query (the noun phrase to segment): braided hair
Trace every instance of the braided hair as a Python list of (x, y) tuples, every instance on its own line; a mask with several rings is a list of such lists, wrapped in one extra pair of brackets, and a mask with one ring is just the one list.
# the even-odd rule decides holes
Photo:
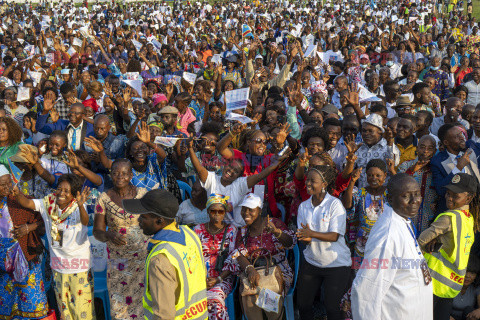
[(333, 167), (325, 165), (314, 165), (309, 168), (309, 171), (314, 171), (318, 173), (321, 177), (325, 184), (327, 185), (326, 190), (330, 193), (332, 193), (335, 187), (335, 182), (337, 174), (336, 170)]

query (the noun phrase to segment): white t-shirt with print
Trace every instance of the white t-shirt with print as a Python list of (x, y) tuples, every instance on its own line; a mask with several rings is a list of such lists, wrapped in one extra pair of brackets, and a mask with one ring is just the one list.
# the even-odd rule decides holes
[[(91, 258), (90, 243), (88, 236), (88, 227), (83, 225), (80, 218), (80, 212), (78, 208), (63, 222), (59, 224), (58, 229), (63, 231), (63, 242), (61, 246), (57, 242), (53, 242), (50, 232), (52, 226), (52, 222), (47, 212), (43, 199), (34, 199), (35, 211), (40, 212), (45, 224), (46, 234), (48, 239), (52, 271), (53, 270), (63, 274), (70, 274), (84, 272), (90, 269)], [(85, 211), (87, 209), (84, 204)]]

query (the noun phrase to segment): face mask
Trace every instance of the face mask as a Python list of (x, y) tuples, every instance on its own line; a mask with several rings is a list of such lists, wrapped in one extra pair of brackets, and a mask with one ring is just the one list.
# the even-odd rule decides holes
[(366, 69), (368, 66), (368, 64), (360, 64), (360, 66), (362, 69)]
[(393, 66), (393, 61), (387, 61), (386, 64), (386, 66), (390, 67)]
[(439, 70), (440, 67), (439, 66), (435, 67), (431, 66), (433, 67), (430, 67), (430, 69), (435, 71)]

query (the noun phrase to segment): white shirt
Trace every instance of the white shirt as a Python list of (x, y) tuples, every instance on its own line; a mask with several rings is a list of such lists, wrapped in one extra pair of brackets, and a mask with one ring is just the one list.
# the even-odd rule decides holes
[(191, 225), (192, 224), (196, 225), (208, 222), (209, 221), (209, 217), (206, 209), (201, 210), (197, 208), (191, 203), (191, 199), (187, 199), (180, 204), (177, 214), (177, 220), (179, 224)]
[[(63, 274), (70, 274), (89, 271), (90, 267), (91, 254), (90, 249), (90, 242), (88, 238), (88, 227), (83, 225), (80, 218), (80, 212), (78, 208), (63, 222), (58, 227), (59, 230), (63, 230), (63, 242), (61, 246), (57, 243), (52, 241), (50, 232), (52, 225), (51, 219), (47, 214), (43, 199), (34, 199), (35, 211), (40, 212), (45, 224), (45, 229), (49, 244), (50, 259), (51, 263), (51, 268), (56, 271)], [(87, 209), (84, 204), (85, 211)]]
[[(68, 144), (69, 148), (73, 148), (75, 150), (80, 150), (81, 146), (81, 138), (82, 130), (84, 123), (83, 119), (81, 123), (76, 129), (72, 124), (67, 125), (68, 134), (67, 132)], [(72, 145), (73, 131), (76, 131), (76, 137), (75, 146)]]
[(393, 63), (393, 64), (390, 68), (389, 66), (390, 72), (390, 78), (394, 80), (398, 78), (403, 75), (402, 74), (401, 71), (402, 65), (401, 65), (397, 63)]
[(246, 225), (241, 215), (241, 207), (238, 205), (243, 201), (244, 197), (249, 191), (247, 181), (247, 177), (240, 177), (236, 179), (233, 183), (227, 186), (223, 186), (221, 183), (221, 176), (217, 175), (213, 172), (209, 171), (205, 183), (201, 183), (202, 187), (206, 189), (208, 196), (212, 193), (216, 193), (221, 194), (225, 196), (230, 196), (228, 202), (232, 204), (233, 210), (233, 217), (232, 212), (228, 213), (225, 217), (225, 222), (230, 223), (237, 227), (240, 227)]
[[(360, 268), (353, 283), (351, 295), (353, 319), (358, 320), (414, 319), (419, 320), (433, 320), (433, 292), (432, 283), (425, 285), (423, 275), (418, 263), (424, 257), (419, 253), (414, 239), (408, 228), (412, 228), (411, 223), (395, 213), (391, 207), (387, 205), (383, 213), (372, 228), (365, 249), (364, 261), (374, 262), (378, 260), (379, 268)], [(402, 259), (399, 265), (398, 258)]]
[(302, 224), (308, 224), (311, 230), (324, 233), (333, 232), (340, 234), (336, 242), (330, 242), (313, 239), (304, 251), (305, 260), (312, 265), (321, 268), (327, 268), (347, 266), (351, 266), (351, 262), (350, 251), (345, 242), (344, 236), (346, 228), (346, 211), (340, 200), (327, 193), (322, 202), (316, 208), (312, 203), (312, 197), (301, 203), (298, 209), (297, 224), (298, 228), (302, 228)]

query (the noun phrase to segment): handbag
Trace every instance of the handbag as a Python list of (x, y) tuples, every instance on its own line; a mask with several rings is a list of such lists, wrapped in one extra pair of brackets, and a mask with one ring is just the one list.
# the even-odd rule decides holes
[[(279, 266), (272, 264), (272, 259), (271, 255), (268, 251), (266, 255), (261, 255), (256, 258), (253, 263), (255, 270), (259, 273), (260, 277), (257, 287), (252, 287), (247, 275), (243, 272), (240, 277), (242, 284), (241, 296), (255, 295), (259, 293), (261, 288), (268, 289), (276, 293), (281, 294), (284, 289), (284, 280)], [(265, 264), (260, 266), (255, 267), (258, 261), (263, 258), (265, 260)], [(255, 252), (260, 251), (266, 251), (262, 248), (259, 248), (252, 253), (252, 257)]]
[(223, 248), (224, 244), (226, 238), (227, 230), (229, 227), (229, 225), (227, 225), (224, 232), (220, 246), (220, 249), (221, 251), (217, 258), (215, 266), (215, 270), (220, 273), (222, 271), (224, 264), (225, 260), (228, 258), (229, 252), (228, 248)]

